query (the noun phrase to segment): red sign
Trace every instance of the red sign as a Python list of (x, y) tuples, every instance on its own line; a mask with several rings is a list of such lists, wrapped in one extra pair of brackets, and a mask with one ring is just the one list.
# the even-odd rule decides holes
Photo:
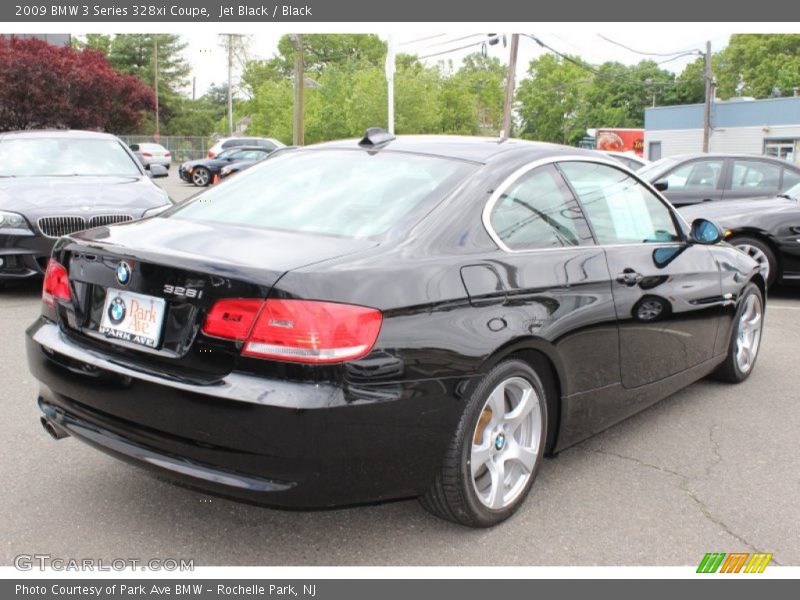
[(644, 146), (644, 129), (597, 129), (596, 146), (598, 150), (622, 152), (634, 152), (639, 156), (643, 156)]

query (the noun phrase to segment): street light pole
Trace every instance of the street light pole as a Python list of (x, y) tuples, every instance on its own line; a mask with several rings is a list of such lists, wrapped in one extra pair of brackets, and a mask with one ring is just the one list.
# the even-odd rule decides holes
[(228, 59), (227, 82), (227, 103), (228, 121), (229, 135), (233, 136), (233, 120), (232, 97), (232, 80), (233, 58), (233, 34), (228, 34)]
[(158, 73), (158, 40), (157, 35), (153, 35), (153, 57), (154, 79), (155, 105), (155, 125), (154, 140), (157, 142), (160, 136), (159, 108)]
[(298, 146), (304, 145), (304, 46), (302, 33), (292, 36), (295, 47), (294, 90), (293, 141), (293, 145)]
[(387, 55), (385, 65), (385, 73), (387, 81), (388, 113), (388, 132), (393, 135), (395, 131), (394, 81), (395, 65), (395, 55), (394, 40), (391, 34), (388, 40)]

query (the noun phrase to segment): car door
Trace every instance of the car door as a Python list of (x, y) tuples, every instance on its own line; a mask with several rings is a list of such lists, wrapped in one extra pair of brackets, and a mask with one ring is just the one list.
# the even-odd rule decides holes
[[(488, 275), (487, 268), (496, 273), (507, 295), (505, 320), (511, 329), (546, 340), (555, 347), (569, 379), (562, 392), (572, 394), (606, 388), (618, 382), (619, 375), (618, 347), (618, 330), (604, 251), (594, 243), (590, 230), (574, 196), (553, 164), (534, 166), (526, 172), (517, 172), (497, 188), (484, 214), (484, 224), (499, 247), (506, 251), (488, 265), (462, 269), (462, 278), (471, 298), (480, 287), (481, 278)], [(487, 290), (496, 287), (490, 283)]]
[(724, 200), (759, 197), (773, 197), (781, 190), (781, 165), (768, 161), (752, 158), (731, 158), (730, 174), (723, 196)]
[(702, 202), (719, 200), (723, 198), (724, 185), (725, 160), (721, 158), (701, 158), (687, 161), (679, 164), (659, 177), (658, 181), (667, 181), (668, 187), (664, 194), (674, 206), (680, 206)]
[(561, 161), (559, 167), (578, 198), (597, 241), (605, 250), (619, 330), (621, 382), (625, 388), (634, 388), (660, 380), (700, 364), (712, 358), (722, 308), (720, 275), (716, 261), (707, 247), (689, 243), (674, 211), (643, 183), (614, 166), (585, 161)]

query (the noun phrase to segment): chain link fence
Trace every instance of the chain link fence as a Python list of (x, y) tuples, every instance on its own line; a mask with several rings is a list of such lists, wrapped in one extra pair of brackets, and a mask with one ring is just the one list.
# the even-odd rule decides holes
[[(199, 136), (160, 136), (158, 143), (165, 147), (171, 154), (172, 162), (181, 163), (190, 160), (205, 158), (209, 149), (215, 142), (214, 138)], [(119, 136), (126, 144), (153, 143), (154, 141), (153, 136), (143, 135), (121, 135)]]

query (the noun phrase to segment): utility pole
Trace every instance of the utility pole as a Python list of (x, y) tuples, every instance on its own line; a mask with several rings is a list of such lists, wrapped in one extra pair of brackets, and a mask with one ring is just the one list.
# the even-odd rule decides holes
[(153, 56), (154, 78), (155, 106), (155, 124), (154, 141), (158, 142), (160, 137), (159, 109), (158, 74), (158, 42), (157, 35), (153, 35)]
[(705, 84), (704, 128), (703, 129), (703, 152), (706, 153), (709, 151), (709, 145), (711, 130), (711, 113), (714, 94), (714, 88), (712, 68), (711, 42), (707, 41), (706, 45), (704, 74)]
[(228, 34), (228, 54), (227, 87), (227, 103), (228, 119), (229, 135), (233, 135), (234, 128), (233, 123), (232, 96), (232, 80), (233, 58), (233, 34)]
[(295, 48), (294, 89), (293, 139), (293, 145), (298, 146), (304, 145), (304, 58), (304, 46), (302, 34), (292, 35)]
[(511, 38), (510, 53), (507, 80), (506, 93), (504, 105), (503, 124), (503, 129), (501, 133), (501, 139), (506, 139), (511, 137), (511, 123), (513, 100), (515, 84), (515, 77), (519, 40), (519, 34), (512, 34)]

